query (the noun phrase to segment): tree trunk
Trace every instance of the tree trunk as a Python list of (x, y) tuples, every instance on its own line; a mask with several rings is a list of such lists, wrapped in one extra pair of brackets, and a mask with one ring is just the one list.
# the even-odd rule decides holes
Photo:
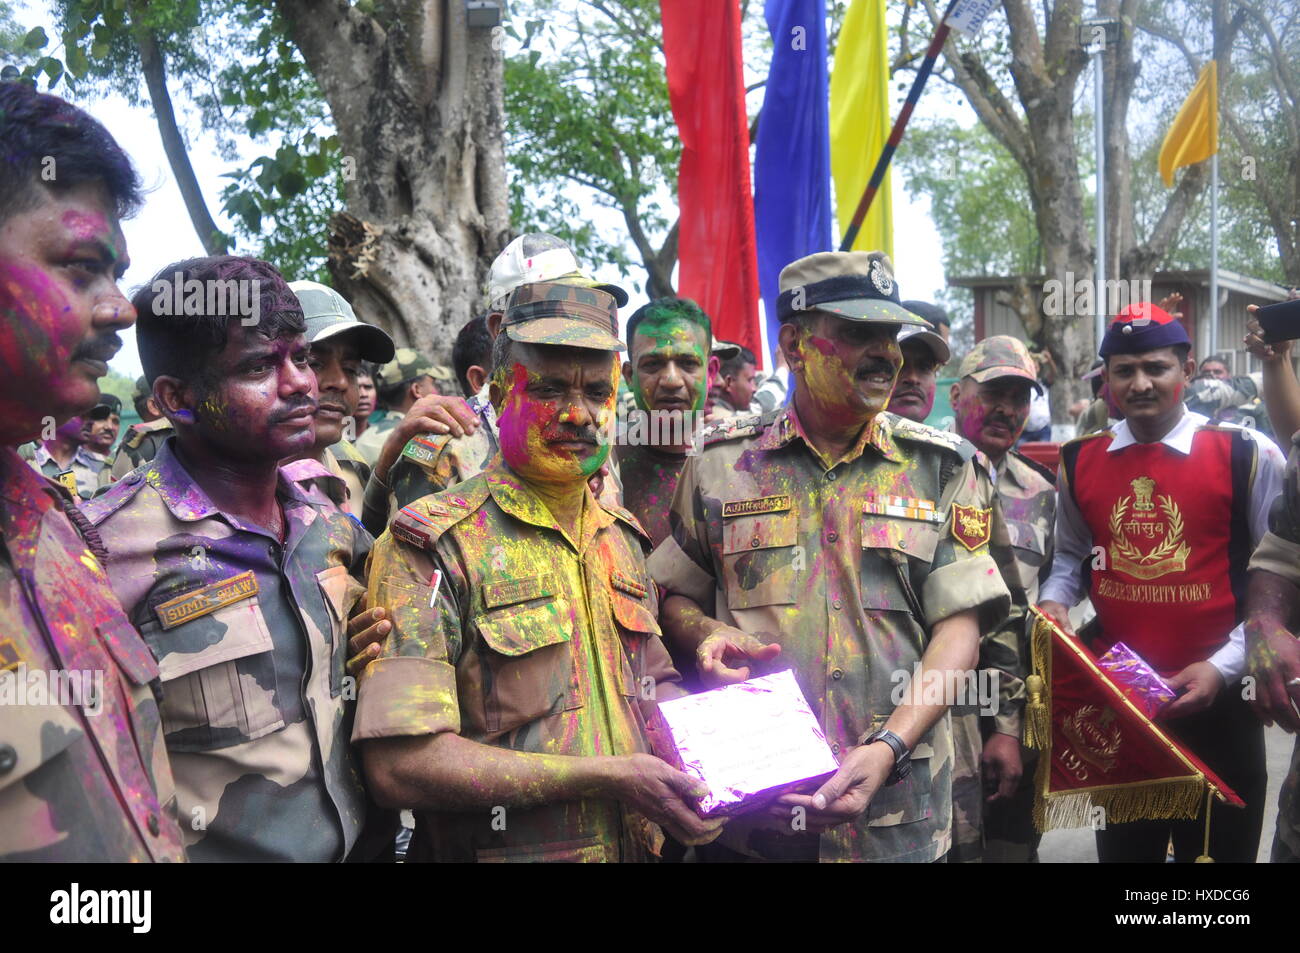
[(361, 319), (387, 328), (399, 344), (412, 346), (447, 364), (455, 334), (466, 321), (484, 309), (486, 280), (491, 261), (509, 239), (502, 108), (503, 67), (500, 29), (468, 28), (462, 0), (393, 0), (377, 3), (371, 16), (342, 0), (276, 0), (291, 35), (325, 95), (337, 129), (342, 152), (347, 209), (332, 218), (328, 263), (336, 288), (350, 300)]
[(188, 157), (188, 151), (178, 126), (167, 86), (164, 57), (159, 49), (156, 36), (150, 30), (142, 28), (135, 31), (137, 49), (165, 152), (188, 212), (191, 221), (207, 255), (225, 254), (227, 247), (226, 241), (209, 212), (195, 173)]

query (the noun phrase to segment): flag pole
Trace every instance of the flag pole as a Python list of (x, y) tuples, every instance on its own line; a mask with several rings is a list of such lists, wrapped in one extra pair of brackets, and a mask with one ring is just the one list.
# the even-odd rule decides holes
[(1219, 155), (1217, 147), (1211, 158), (1211, 226), (1210, 325), (1210, 352), (1207, 356), (1216, 356), (1219, 351), (1218, 239), (1219, 216), (1218, 211), (1219, 173)]
[(879, 187), (883, 180), (898, 145), (902, 138), (911, 115), (950, 31), (947, 20), (958, 0), (951, 0), (928, 48), (905, 102), (897, 118), (847, 230), (839, 247), (840, 252), (851, 250)]

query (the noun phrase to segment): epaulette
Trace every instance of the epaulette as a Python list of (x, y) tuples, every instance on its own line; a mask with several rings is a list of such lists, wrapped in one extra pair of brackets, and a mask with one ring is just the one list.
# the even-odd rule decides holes
[(486, 479), (481, 474), (450, 489), (423, 497), (397, 511), (389, 525), (389, 532), (397, 539), (422, 549), (431, 550), (438, 539), (460, 521), (477, 511), (489, 495)]
[(604, 503), (597, 500), (605, 510), (624, 522), (646, 541), (650, 541), (651, 538), (634, 514), (620, 505)]
[(365, 457), (357, 450), (353, 444), (346, 440), (342, 440), (329, 448), (334, 453), (336, 460), (369, 465)]
[(964, 461), (972, 459), (976, 452), (974, 446), (961, 435), (929, 426), (894, 414), (888, 414), (892, 421), (891, 436), (941, 446), (957, 452)]
[(1055, 486), (1056, 480), (1056, 475), (1050, 468), (1018, 451), (1013, 449), (1011, 453), (1015, 458), (1026, 465), (1036, 473), (1045, 479), (1050, 485)]
[(123, 441), (122, 446), (133, 450), (138, 448), (147, 436), (164, 429), (172, 430), (170, 422), (165, 418), (159, 418), (153, 421), (131, 425), (128, 437)]
[(440, 435), (418, 435), (407, 442), (402, 451), (399, 459), (408, 459), (423, 469), (432, 470), (443, 451), (452, 438), (450, 434)]
[(145, 469), (141, 468), (132, 471), (119, 480), (109, 485), (102, 493), (98, 493), (90, 499), (81, 504), (80, 508), (92, 526), (98, 526), (124, 506), (146, 486)]
[(776, 420), (782, 409), (777, 409), (764, 414), (756, 414), (738, 415), (719, 422), (700, 431), (699, 439), (701, 447), (707, 447), (727, 440), (751, 437), (761, 433)]

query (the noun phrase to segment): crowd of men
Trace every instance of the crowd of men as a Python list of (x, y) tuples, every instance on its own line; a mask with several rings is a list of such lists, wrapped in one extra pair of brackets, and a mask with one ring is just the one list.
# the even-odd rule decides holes
[[(954, 355), (942, 309), (901, 299), (889, 259), (879, 252), (816, 253), (781, 270), (779, 369), (760, 378), (752, 351), (714, 338), (710, 316), (689, 299), (653, 299), (620, 323), (626, 292), (588, 277), (563, 241), (540, 233), (515, 238), (492, 264), (484, 312), (458, 331), (448, 369), (361, 320), (337, 292), (244, 256), (208, 256), (169, 264), (128, 299), (118, 288), (130, 260), (120, 222), (141, 205), (140, 183), (125, 152), (93, 117), (53, 96), (0, 83), (0, 428), (0, 614), (0, 859), (36, 861), (639, 861), (1036, 861), (1039, 836), (1032, 823), (1036, 754), (1021, 744), (1031, 606), (1097, 648), (1125, 640), (1181, 692), (1163, 723), (1246, 800), (1245, 811), (1215, 807), (1211, 854), (1253, 862), (1264, 832), (1264, 723), (1300, 730), (1300, 471), (1261, 430), (1215, 422), (1187, 406), (1196, 369), (1183, 325), (1162, 306), (1139, 302), (1115, 316), (1100, 347), (1100, 426), (1061, 448), (1059, 475), (1018, 450), (1050, 375), (1018, 339), (997, 335)], [(729, 820), (699, 815), (702, 782), (666, 761), (659, 702), (791, 668), (840, 768), (826, 781)], [(1096, 834), (1100, 860), (1188, 860), (1200, 851), (1200, 820), (1112, 824)], [(1277, 434), (1300, 431), (1300, 395), (1286, 346), (1266, 344), (1255, 328), (1247, 342), (1267, 365), (1261, 394)], [(133, 398), (140, 421), (117, 442), (121, 405), (97, 386), (132, 323), (144, 373)], [(1272, 859), (1300, 860), (1300, 797), (1294, 760), (1280, 802)], [(952, 431), (927, 426), (941, 369), (957, 360)], [(994, 697), (954, 699), (925, 690), (932, 676), (954, 686), (987, 672)], [(251, 308), (237, 294), (176, 309), (171, 289), (254, 288)], [(51, 691), (18, 705), (2, 689), (45, 674)], [(57, 695), (55, 673), (92, 674), (75, 704)]]

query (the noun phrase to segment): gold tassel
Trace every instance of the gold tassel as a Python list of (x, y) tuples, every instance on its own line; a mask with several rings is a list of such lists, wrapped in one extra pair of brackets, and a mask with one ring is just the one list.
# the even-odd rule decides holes
[[(1197, 815), (1201, 794), (1206, 782), (1201, 776), (1184, 778), (1114, 789), (1083, 790), (1036, 797), (1034, 807), (1034, 820), (1037, 830), (1042, 833), (1059, 828), (1077, 828), (1091, 825), (1098, 821), (1109, 825), (1147, 819), (1194, 819)], [(1099, 807), (1102, 811), (1100, 818), (1094, 815)]]
[(1050, 749), (1051, 741), (1051, 727), (1050, 714), (1043, 692), (1044, 685), (1043, 680), (1039, 675), (1031, 675), (1025, 680), (1028, 699), (1025, 710), (1024, 743), (1028, 747), (1045, 751)]

